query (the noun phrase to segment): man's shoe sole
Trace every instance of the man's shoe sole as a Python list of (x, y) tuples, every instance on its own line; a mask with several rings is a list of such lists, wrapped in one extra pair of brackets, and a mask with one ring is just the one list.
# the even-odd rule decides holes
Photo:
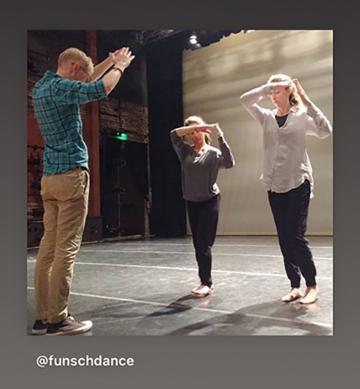
[(85, 333), (91, 330), (93, 326), (93, 325), (92, 321), (86, 320), (88, 321), (83, 321), (80, 323), (84, 325), (83, 326), (72, 330), (59, 330), (58, 332), (50, 333), (47, 332), (46, 335), (49, 336), (69, 335), (76, 335)]
[(47, 329), (35, 330), (37, 329), (32, 329), (31, 331), (32, 335), (45, 335), (47, 333)]

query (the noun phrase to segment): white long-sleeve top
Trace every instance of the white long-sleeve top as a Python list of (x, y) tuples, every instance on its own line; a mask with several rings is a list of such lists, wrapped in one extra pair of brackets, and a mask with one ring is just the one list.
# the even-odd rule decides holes
[(311, 198), (313, 195), (313, 179), (311, 163), (306, 150), (305, 135), (313, 135), (323, 139), (332, 133), (332, 128), (330, 122), (316, 105), (311, 103), (306, 112), (303, 108), (291, 108), (286, 121), (284, 125), (279, 128), (276, 118), (276, 109), (272, 110), (261, 107), (257, 103), (271, 92), (272, 85), (266, 84), (243, 94), (240, 98), (242, 103), (247, 111), (260, 123), (263, 129), (263, 141), (264, 149), (263, 170), (261, 178), (266, 189), (278, 193), (284, 193), (301, 185), (307, 178), (310, 182), (311, 186)]

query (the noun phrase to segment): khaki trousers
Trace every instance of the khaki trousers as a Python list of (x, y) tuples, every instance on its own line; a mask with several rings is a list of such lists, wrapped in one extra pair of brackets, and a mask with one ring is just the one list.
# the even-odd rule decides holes
[(41, 192), (44, 209), (44, 233), (40, 245), (36, 264), (35, 279), (36, 319), (41, 320), (47, 319), (49, 323), (56, 323), (68, 317), (68, 302), (73, 274), (75, 257), (80, 248), (88, 207), (89, 189), (89, 175), (88, 171), (77, 168), (62, 174), (42, 177), (41, 186)]

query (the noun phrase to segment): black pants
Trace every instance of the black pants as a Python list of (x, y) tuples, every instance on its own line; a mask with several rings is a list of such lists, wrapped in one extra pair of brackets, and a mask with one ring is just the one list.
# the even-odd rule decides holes
[(308, 242), (305, 237), (310, 195), (310, 184), (307, 179), (302, 185), (285, 193), (275, 193), (268, 190), (268, 197), (276, 226), (281, 250), (283, 255), (286, 273), (291, 283), (291, 288), (299, 288), (300, 284), (301, 274), (305, 279), (307, 287), (316, 285), (316, 269), (312, 258), (312, 254), (308, 246)]
[(218, 195), (207, 201), (199, 202), (187, 201), (189, 221), (192, 233), (194, 247), (199, 270), (199, 276), (201, 283), (208, 286), (212, 285), (211, 269), (212, 265), (212, 255), (211, 250), (215, 240), (218, 221), (220, 201), (220, 195)]

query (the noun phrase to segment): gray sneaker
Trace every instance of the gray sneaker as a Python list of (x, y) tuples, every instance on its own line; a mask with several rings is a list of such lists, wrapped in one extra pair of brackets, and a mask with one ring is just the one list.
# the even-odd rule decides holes
[(44, 335), (48, 332), (47, 331), (48, 324), (46, 320), (36, 320), (32, 328), (31, 333), (34, 335)]
[(91, 329), (93, 325), (92, 321), (88, 321), (90, 320), (80, 322), (76, 321), (72, 316), (68, 316), (67, 318), (57, 323), (49, 323), (47, 326), (47, 335), (74, 335), (81, 334), (87, 332)]

